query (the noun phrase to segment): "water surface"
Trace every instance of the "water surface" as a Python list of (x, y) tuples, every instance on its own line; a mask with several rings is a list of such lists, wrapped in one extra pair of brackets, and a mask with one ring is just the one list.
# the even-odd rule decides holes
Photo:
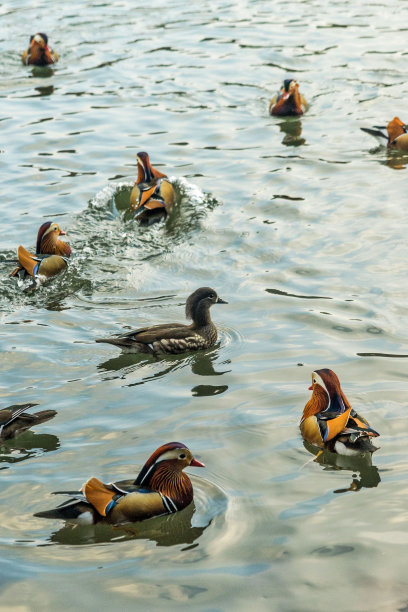
[[(327, 3), (320, 0), (167, 3), (156, 0), (144, 6), (125, 1), (75, 4), (15, 1), (1, 7), (1, 185), (1, 405), (32, 401), (59, 412), (54, 419), (1, 448), (0, 555), (1, 609), (140, 609), (249, 610), (318, 611), (336, 604), (349, 611), (406, 609), (408, 599), (406, 572), (407, 391), (406, 284), (406, 158), (388, 153), (358, 127), (383, 124), (396, 115), (406, 121), (407, 5), (405, 1)], [(161, 517), (140, 525), (80, 529), (33, 517), (33, 513), (55, 505), (51, 491), (78, 488), (91, 474), (108, 481), (133, 477), (156, 446), (174, 439), (185, 442), (208, 467), (195, 475), (196, 505), (177, 516)], [(311, 370), (328, 366), (336, 371), (350, 400), (382, 434), (371, 466), (315, 460), (299, 437), (298, 421), (307, 398)], [(161, 321), (183, 321), (185, 298), (200, 285), (212, 285), (229, 304), (212, 308), (220, 334), (218, 346), (202, 353), (154, 360), (120, 353), (114, 346), (94, 344), (94, 338)], [(24, 293), (8, 275), (17, 245), (33, 246), (39, 225), (54, 219), (65, 229), (76, 256), (66, 274), (34, 293)], [(148, 150), (153, 164), (174, 179), (179, 203), (165, 224), (140, 229), (122, 210), (136, 174), (136, 152)], [(298, 79), (311, 107), (302, 120), (269, 118), (268, 101), (288, 74)], [(21, 66), (19, 56), (34, 29), (47, 32), (62, 59), (54, 70), (40, 71)]]

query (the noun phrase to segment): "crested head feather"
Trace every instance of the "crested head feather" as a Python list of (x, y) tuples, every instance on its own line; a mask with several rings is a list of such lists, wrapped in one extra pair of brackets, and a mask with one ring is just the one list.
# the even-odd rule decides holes
[(38, 33), (42, 38), (44, 41), (45, 45), (48, 45), (48, 36), (44, 33)]
[(43, 223), (38, 230), (36, 248), (36, 254), (40, 254), (41, 252), (41, 243), (44, 236), (46, 232), (49, 228), (51, 226), (52, 222), (48, 221), (48, 222)]
[(287, 93), (289, 90), (290, 85), (293, 81), (295, 79), (290, 78), (289, 79), (285, 79), (283, 82), (284, 88)]

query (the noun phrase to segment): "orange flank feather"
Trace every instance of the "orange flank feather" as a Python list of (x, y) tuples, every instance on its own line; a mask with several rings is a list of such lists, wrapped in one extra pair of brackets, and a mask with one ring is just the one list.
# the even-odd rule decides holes
[(29, 275), (34, 276), (35, 272), (35, 268), (39, 262), (35, 258), (35, 256), (28, 252), (21, 244), (18, 248), (18, 259), (21, 266), (26, 270)]
[(139, 201), (138, 206), (143, 206), (153, 195), (156, 190), (156, 185), (154, 185), (154, 186), (141, 192), (140, 203)]
[(339, 435), (346, 426), (351, 412), (351, 406), (347, 411), (335, 418), (327, 421), (328, 434), (325, 441), (329, 442), (328, 441), (332, 440), (335, 436)]
[(112, 500), (116, 493), (116, 492), (108, 489), (101, 481), (94, 477), (91, 478), (83, 485), (81, 489), (87, 500), (97, 511), (101, 516), (106, 517), (106, 509), (108, 505)]

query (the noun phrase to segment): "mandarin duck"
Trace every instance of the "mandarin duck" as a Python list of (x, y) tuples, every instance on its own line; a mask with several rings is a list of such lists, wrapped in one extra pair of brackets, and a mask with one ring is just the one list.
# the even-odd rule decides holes
[(269, 105), (269, 114), (273, 115), (282, 116), (294, 115), (297, 116), (301, 115), (308, 109), (308, 105), (304, 96), (299, 91), (299, 84), (293, 79), (288, 78), (284, 80), (280, 90), (272, 99)]
[[(363, 131), (375, 137), (387, 140), (388, 147), (391, 149), (395, 149), (404, 152), (408, 152), (408, 125), (403, 123), (398, 117), (394, 117), (388, 124), (386, 127), (377, 126), (373, 126), (373, 128), (359, 128)], [(382, 131), (386, 129), (386, 133)]]
[(308, 388), (313, 391), (312, 396), (305, 406), (300, 424), (300, 429), (304, 440), (322, 449), (326, 448), (332, 452), (342, 455), (360, 455), (367, 452), (371, 453), (378, 449), (371, 443), (371, 438), (379, 435), (369, 424), (366, 420), (353, 410), (342, 390), (337, 376), (331, 369), (322, 369), (312, 372), (312, 385)]
[(31, 36), (29, 47), (22, 53), (22, 60), (23, 64), (28, 65), (47, 66), (45, 65), (53, 64), (58, 61), (59, 57), (56, 51), (48, 46), (48, 36), (43, 33), (38, 33)]
[(187, 319), (192, 319), (192, 324), (166, 323), (138, 329), (116, 337), (96, 339), (96, 342), (109, 343), (124, 349), (128, 352), (155, 354), (176, 354), (208, 348), (214, 345), (217, 339), (217, 329), (210, 317), (210, 309), (213, 304), (226, 304), (227, 302), (218, 297), (216, 291), (208, 287), (201, 287), (195, 291), (188, 297), (185, 310)]
[(169, 214), (174, 203), (175, 199), (174, 190), (166, 175), (153, 168), (149, 159), (149, 155), (145, 152), (139, 152), (136, 157), (137, 159), (138, 175), (130, 196), (130, 204), (136, 218), (142, 223), (148, 224), (154, 220), (159, 220)]
[(184, 444), (177, 442), (170, 442), (159, 447), (151, 456), (145, 464), (134, 482), (123, 481), (115, 483), (104, 484), (95, 477), (91, 478), (81, 487), (80, 492), (56, 492), (76, 497), (49, 511), (38, 512), (33, 516), (77, 521), (83, 523), (93, 524), (102, 521), (114, 524), (125, 522), (139, 521), (156, 516), (173, 513), (183, 509), (193, 501), (193, 487), (189, 477), (182, 471), (187, 467), (205, 467), (205, 465), (194, 458), (191, 452)]
[(22, 245), (18, 246), (18, 260), (20, 265), (9, 276), (19, 276), (23, 278), (28, 274), (33, 277), (41, 275), (47, 277), (55, 276), (67, 266), (68, 259), (71, 254), (71, 249), (69, 245), (63, 241), (58, 237), (67, 233), (62, 231), (57, 223), (47, 221), (42, 224), (38, 231), (35, 255), (26, 250)]
[(0, 440), (4, 440), (9, 439), (21, 433), (34, 425), (40, 424), (54, 417), (58, 413), (54, 410), (44, 410), (31, 415), (24, 411), (39, 404), (33, 403), (24, 403), (26, 404), (13, 405), (0, 410)]

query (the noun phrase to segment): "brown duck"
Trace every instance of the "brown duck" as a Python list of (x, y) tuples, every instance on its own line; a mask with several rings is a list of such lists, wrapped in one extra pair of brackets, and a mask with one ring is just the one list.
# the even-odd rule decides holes
[(219, 298), (215, 290), (208, 287), (201, 287), (189, 296), (186, 303), (186, 317), (192, 320), (192, 324), (167, 323), (139, 329), (117, 337), (96, 339), (96, 342), (109, 343), (131, 352), (154, 354), (175, 354), (202, 349), (206, 349), (214, 345), (217, 339), (217, 330), (210, 316), (210, 309), (213, 304), (226, 304), (227, 302)]
[(206, 467), (203, 463), (195, 459), (190, 451), (184, 444), (177, 442), (169, 442), (158, 448), (146, 462), (135, 481), (129, 484), (127, 480), (116, 483), (104, 484), (96, 478), (89, 479), (81, 488), (81, 493), (59, 492), (70, 496), (75, 495), (77, 499), (71, 499), (53, 510), (38, 512), (34, 516), (75, 521), (91, 524), (102, 521), (114, 524), (125, 522), (139, 521), (155, 516), (173, 513), (183, 509), (193, 501), (193, 487), (188, 475), (182, 471), (187, 467)]
[(359, 128), (363, 131), (375, 137), (386, 140), (389, 148), (404, 152), (408, 152), (408, 125), (403, 123), (398, 117), (394, 117), (387, 125), (386, 127), (376, 126), (372, 128)]
[(277, 94), (272, 99), (269, 105), (269, 112), (271, 115), (282, 116), (300, 116), (308, 109), (308, 105), (304, 96), (299, 91), (299, 84), (293, 79), (289, 78), (284, 80), (281, 88)]
[(130, 204), (136, 218), (143, 223), (149, 223), (153, 220), (158, 220), (167, 216), (170, 212), (173, 206), (175, 199), (174, 190), (166, 175), (153, 168), (149, 159), (149, 155), (145, 152), (139, 152), (136, 157), (137, 159), (138, 175), (130, 196)]
[(29, 414), (25, 411), (39, 404), (33, 403), (24, 403), (26, 404), (13, 405), (0, 410), (0, 440), (10, 439), (35, 425), (40, 424), (52, 418), (57, 414), (55, 410), (44, 410), (33, 414)]
[(61, 230), (58, 224), (53, 222), (48, 221), (41, 225), (38, 231), (35, 255), (31, 253), (22, 246), (18, 246), (18, 260), (20, 265), (9, 276), (19, 276), (23, 278), (28, 274), (33, 277), (41, 275), (47, 277), (54, 276), (63, 270), (67, 265), (68, 259), (71, 254), (71, 249), (69, 245), (58, 238), (66, 233)]
[(331, 369), (321, 369), (312, 372), (312, 386), (308, 388), (313, 391), (312, 396), (305, 406), (300, 424), (301, 433), (304, 440), (322, 449), (326, 448), (332, 452), (344, 455), (357, 455), (374, 452), (377, 448), (372, 444), (371, 439), (380, 435), (370, 427), (369, 423), (352, 408), (342, 390), (337, 376)]
[(28, 65), (47, 66), (45, 65), (53, 64), (58, 61), (59, 57), (56, 51), (48, 46), (48, 36), (43, 33), (38, 33), (31, 36), (29, 46), (22, 54), (22, 60), (23, 64)]

